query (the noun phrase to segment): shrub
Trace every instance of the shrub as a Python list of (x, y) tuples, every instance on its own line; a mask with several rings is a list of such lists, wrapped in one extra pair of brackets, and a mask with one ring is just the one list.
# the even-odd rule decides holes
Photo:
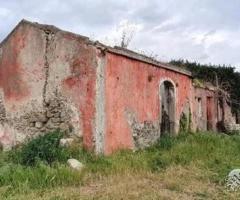
[(39, 161), (46, 162), (47, 164), (51, 164), (56, 161), (62, 162), (67, 160), (67, 159), (70, 155), (69, 151), (65, 148), (60, 146), (59, 143), (60, 140), (63, 136), (63, 134), (58, 131), (56, 131), (43, 135), (39, 136), (26, 144), (21, 148), (20, 149), (15, 151), (12, 157), (17, 157), (17, 162), (23, 165), (29, 166), (33, 166), (34, 165)]
[(160, 171), (166, 169), (169, 164), (170, 166), (170, 164), (169, 160), (164, 157), (163, 157), (161, 153), (156, 153), (156, 155), (150, 160), (149, 165), (150, 169), (153, 171)]
[(182, 113), (180, 119), (180, 123), (179, 121), (180, 125), (180, 133), (184, 133), (188, 131), (189, 126), (188, 123), (188, 119), (185, 113)]

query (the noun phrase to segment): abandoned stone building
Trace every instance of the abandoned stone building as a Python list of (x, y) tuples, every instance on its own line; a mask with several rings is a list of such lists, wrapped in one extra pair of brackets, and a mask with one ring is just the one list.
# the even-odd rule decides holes
[(217, 130), (219, 123), (235, 124), (231, 111), (230, 102), (220, 94), (220, 90), (212, 86), (194, 84), (192, 74), (185, 69), (158, 62), (145, 56), (125, 49), (108, 47), (98, 42), (93, 42), (89, 38), (61, 30), (53, 26), (34, 23), (22, 20), (0, 45), (0, 141), (3, 147), (7, 149), (37, 135), (59, 129), (75, 137), (82, 137), (83, 145), (88, 149), (100, 153), (108, 154), (118, 149), (127, 148), (142, 148), (151, 144), (164, 134), (178, 134), (180, 129), (186, 127), (192, 131), (203, 130)]

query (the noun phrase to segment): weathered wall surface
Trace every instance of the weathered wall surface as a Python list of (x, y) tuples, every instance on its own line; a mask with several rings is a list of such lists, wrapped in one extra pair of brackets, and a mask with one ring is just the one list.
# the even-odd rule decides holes
[[(214, 91), (199, 87), (194, 87), (193, 97), (192, 98), (193, 106), (192, 125), (193, 131), (201, 130), (203, 131), (212, 130), (216, 130), (217, 116), (217, 101), (216, 96)], [(210, 100), (209, 102), (207, 99), (208, 97)]]
[(98, 50), (90, 44), (88, 44), (87, 38), (74, 35), (70, 33), (60, 31), (54, 27), (33, 25), (28, 23), (22, 23), (2, 45), (0, 53), (0, 107), (1, 111), (0, 124), (0, 141), (5, 148), (15, 145), (22, 142), (26, 139), (42, 133), (54, 130), (57, 128), (80, 137), (84, 134), (83, 141), (85, 146), (91, 150), (94, 146), (94, 137), (96, 130), (96, 75), (98, 64), (103, 58), (98, 55)]
[[(64, 97), (64, 104), (68, 106), (68, 111), (65, 110), (66, 114), (62, 110), (60, 114), (66, 115), (70, 110), (71, 117), (68, 125), (65, 118), (65, 126), (71, 126), (74, 134), (82, 137), (84, 133), (83, 142), (86, 148), (93, 149), (93, 143), (95, 127), (95, 112), (96, 90), (96, 78), (97, 60), (96, 49), (89, 45), (86, 38), (80, 38), (72, 34), (68, 34), (58, 31), (51, 36), (49, 40), (49, 48), (48, 59), (49, 67), (47, 75), (46, 92), (45, 102), (47, 103), (56, 96), (60, 96)], [(56, 124), (61, 126), (63, 124)]]
[[(1, 119), (0, 132), (0, 137), (1, 143), (6, 146), (14, 145), (18, 142), (22, 142), (26, 138), (25, 131), (29, 134), (33, 134), (34, 131), (27, 119), (27, 115), (32, 113), (32, 111), (40, 111), (43, 109), (42, 98), (42, 91), (39, 91), (39, 88), (43, 88), (44, 82), (44, 61), (45, 45), (44, 34), (32, 28), (26, 28), (26, 26), (20, 26), (17, 31), (14, 32), (2, 46), (0, 61), (0, 80), (1, 102), (1, 107), (5, 114)], [(34, 42), (31, 41), (35, 38)]]
[(191, 106), (190, 100), (192, 89), (191, 82), (191, 78), (185, 75), (161, 68), (155, 67), (146, 63), (124, 57), (124, 56), (107, 53), (106, 80), (105, 86), (106, 90), (105, 105), (106, 103), (106, 122), (105, 145), (105, 153), (110, 153), (119, 148), (133, 148), (136, 146), (146, 146), (155, 141), (160, 135), (159, 126), (160, 108), (159, 89), (161, 81), (166, 80), (171, 80), (176, 87), (176, 95), (176, 132), (179, 125), (179, 119), (181, 114), (186, 108)]
[(240, 125), (238, 121), (237, 123), (236, 117), (233, 114), (232, 112), (231, 103), (228, 95), (227, 97), (226, 94), (222, 96), (226, 97), (224, 98), (222, 98), (223, 115), (223, 118), (222, 118), (224, 126), (224, 130), (227, 132), (234, 132), (238, 131), (239, 133), (240, 129)]
[[(206, 88), (198, 87), (195, 86), (194, 89), (192, 100), (193, 104), (193, 108), (192, 125), (193, 131), (215, 131), (224, 132), (228, 131), (239, 130), (239, 126), (236, 122), (233, 116), (231, 109), (231, 104), (226, 100), (228, 99), (226, 95), (221, 92), (220, 91)], [(198, 101), (201, 100), (201, 102)]]
[[(164, 111), (174, 125), (170, 130), (177, 134), (182, 116), (187, 116), (189, 125), (193, 131), (200, 130), (216, 130), (219, 120), (219, 104), (214, 90), (196, 87), (192, 86), (192, 79), (189, 73), (184, 73), (184, 70), (170, 66), (159, 67), (157, 63), (146, 61), (144, 56), (139, 55), (130, 51), (107, 47), (99, 43), (92, 43), (88, 38), (63, 31), (53, 26), (34, 24), (23, 20), (10, 35), (0, 46), (0, 143), (7, 149), (37, 135), (59, 129), (76, 137), (82, 137), (84, 145), (87, 149), (95, 150), (95, 152), (109, 154), (118, 149), (128, 148), (132, 149), (143, 148), (152, 144), (160, 137)], [(224, 98), (222, 121), (231, 127), (235, 125), (229, 103)], [(166, 123), (164, 127), (168, 130)]]

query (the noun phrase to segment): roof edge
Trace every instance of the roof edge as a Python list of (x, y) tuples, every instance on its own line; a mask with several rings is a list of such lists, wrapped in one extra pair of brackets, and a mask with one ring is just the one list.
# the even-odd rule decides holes
[(26, 20), (24, 19), (22, 19), (13, 29), (0, 43), (0, 47), (3, 46), (3, 45), (11, 36), (20, 26), (21, 25), (24, 23), (25, 23)]
[(70, 34), (77, 38), (84, 40), (90, 44), (91, 44), (98, 48), (99, 47), (103, 48), (107, 51), (111, 53), (119, 55), (136, 60), (146, 63), (150, 64), (157, 67), (167, 69), (188, 76), (192, 77), (192, 73), (189, 71), (185, 69), (172, 65), (155, 60), (147, 56), (128, 49), (115, 46), (116, 47), (111, 47), (101, 43), (97, 41), (95, 42), (89, 39), (89, 37), (83, 36), (82, 35), (67, 31), (61, 29), (53, 25), (39, 24), (41, 23), (32, 22), (25, 19), (22, 19), (9, 34), (5, 37), (0, 44), (0, 47), (4, 44), (19, 27), (23, 24), (27, 24), (31, 26), (33, 26), (44, 31), (61, 32), (66, 34)]
[(32, 22), (25, 19), (22, 19), (13, 29), (0, 43), (0, 47), (12, 36), (21, 25), (26, 24), (37, 28), (41, 30), (48, 31), (56, 32), (60, 32), (73, 35), (74, 36), (78, 38), (80, 38), (84, 40), (88, 40), (89, 42), (89, 38), (88, 37), (73, 33), (73, 32), (66, 31), (59, 28), (53, 25), (41, 24), (36, 22)]
[(136, 60), (150, 64), (156, 66), (160, 68), (164, 68), (178, 73), (184, 74), (184, 75), (192, 77), (192, 73), (189, 71), (173, 65), (171, 65), (167, 63), (160, 62), (142, 54), (129, 50), (124, 48), (118, 47), (115, 46), (114, 48), (110, 47), (107, 47), (107, 51), (111, 53), (123, 56)]

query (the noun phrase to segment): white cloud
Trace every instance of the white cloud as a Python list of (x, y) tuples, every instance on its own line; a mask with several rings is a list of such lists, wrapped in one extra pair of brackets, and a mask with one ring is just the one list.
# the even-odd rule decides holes
[(106, 32), (102, 35), (100, 35), (95, 39), (99, 40), (104, 43), (111, 46), (120, 45), (121, 39), (123, 33), (126, 32), (127, 37), (132, 38), (137, 34), (143, 29), (143, 25), (132, 22), (126, 19), (122, 19), (117, 25), (112, 27), (112, 29)]
[(172, 30), (173, 28), (174, 27), (180, 23), (181, 21), (181, 17), (179, 16), (173, 16), (173, 17), (164, 21), (158, 25), (154, 27), (153, 28), (152, 30), (153, 32), (158, 31), (163, 31)]
[(6, 1), (0, 0), (0, 39), (7, 35), (20, 20), (24, 18), (44, 23), (53, 24), (61, 28), (98, 39), (112, 45), (118, 43), (121, 37), (121, 33), (126, 25), (135, 30), (135, 35), (131, 44), (130, 48), (147, 52), (152, 52), (159, 55), (158, 58), (167, 61), (174, 58), (175, 59), (183, 58), (205, 63), (230, 64), (239, 66), (240, 60), (240, 1), (208, 0), (174, 0), (133, 0), (129, 1), (125, 0), (84, 0), (54, 0), (50, 1), (44, 0), (22, 0), (21, 2), (17, 0)]
[(0, 7), (0, 17), (5, 17), (11, 14), (11, 11), (9, 9), (3, 8)]

